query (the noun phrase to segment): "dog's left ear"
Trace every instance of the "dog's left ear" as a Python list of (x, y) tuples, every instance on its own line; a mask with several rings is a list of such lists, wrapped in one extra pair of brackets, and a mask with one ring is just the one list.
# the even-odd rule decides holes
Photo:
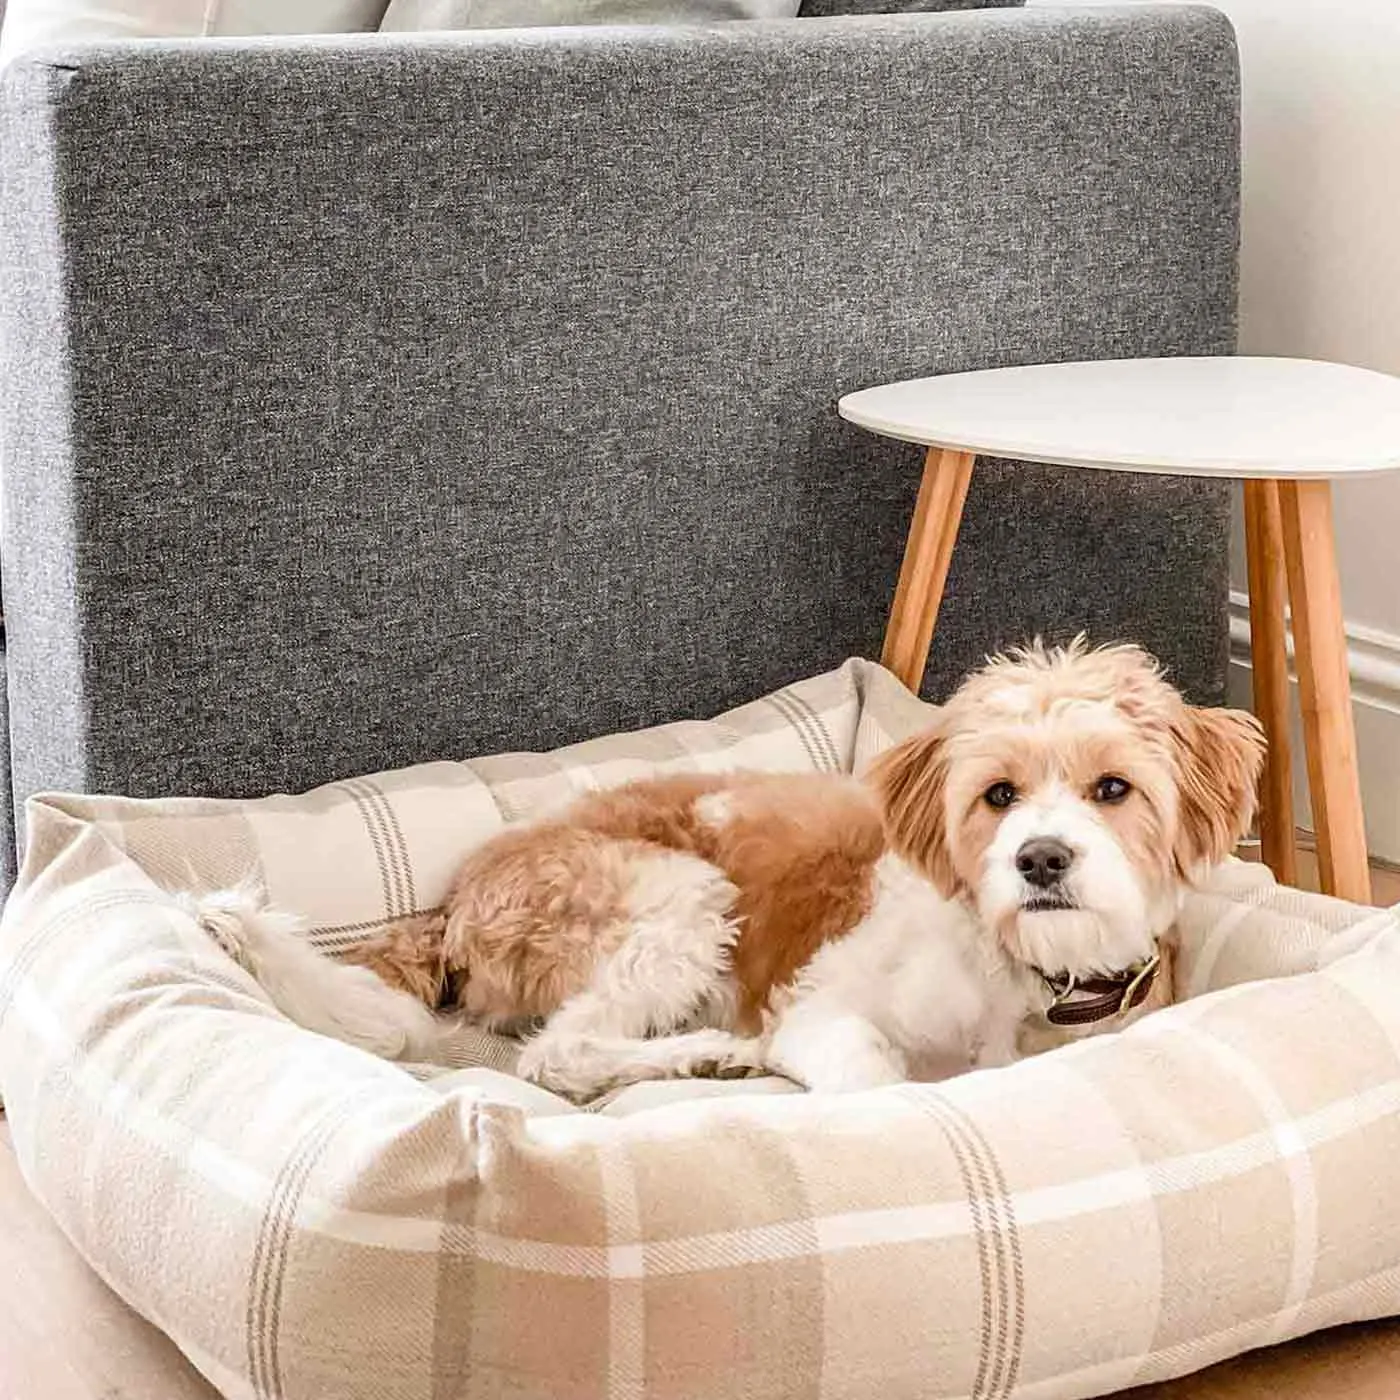
[(1254, 716), (1239, 710), (1184, 706), (1171, 725), (1178, 761), (1179, 823), (1173, 854), (1178, 871), (1187, 877), (1226, 858), (1249, 831), (1256, 808), (1258, 783), (1266, 748), (1263, 730)]
[(866, 776), (879, 798), (888, 838), (896, 853), (924, 872), (943, 896), (951, 898), (957, 893), (957, 878), (948, 845), (945, 791), (946, 771), (941, 727), (936, 726), (909, 737), (876, 758)]

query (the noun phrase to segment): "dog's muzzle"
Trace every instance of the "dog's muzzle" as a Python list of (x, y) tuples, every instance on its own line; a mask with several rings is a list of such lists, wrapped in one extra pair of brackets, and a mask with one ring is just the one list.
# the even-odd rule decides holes
[(1110, 977), (1093, 977), (1080, 980), (1068, 973), (1052, 976), (1036, 969), (1054, 998), (1045, 1013), (1047, 1020), (1054, 1025), (1068, 1027), (1084, 1026), (1125, 1014), (1140, 1005), (1151, 991), (1162, 957), (1157, 953), (1145, 962)]

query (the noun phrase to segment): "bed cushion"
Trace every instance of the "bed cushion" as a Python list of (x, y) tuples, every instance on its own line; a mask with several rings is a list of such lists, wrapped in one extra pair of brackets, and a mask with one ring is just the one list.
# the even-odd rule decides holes
[(312, 920), (316, 939), (332, 949), (438, 897), (464, 844), (578, 790), (664, 767), (856, 768), (929, 712), (876, 667), (857, 662), (706, 724), (672, 726), (557, 752), (418, 768), (263, 802), (146, 802), (53, 796), (33, 801), (27, 863), (0, 929), (0, 1077), (21, 1165), (35, 1192), (94, 1267), (229, 1396), (316, 1397), (772, 1397), (1090, 1396), (1193, 1369), (1249, 1347), (1400, 1306), (1400, 1221), (1374, 1204), (1400, 1195), (1400, 932), (1392, 915), (1275, 887), (1264, 872), (1231, 862), (1189, 903), (1183, 920), (1182, 1003), (1113, 1035), (955, 1081), (822, 1099), (770, 1080), (658, 1087), (585, 1113), (518, 1083), (485, 1043), (432, 1082), (289, 1025), (178, 909), (169, 892), (253, 875)]

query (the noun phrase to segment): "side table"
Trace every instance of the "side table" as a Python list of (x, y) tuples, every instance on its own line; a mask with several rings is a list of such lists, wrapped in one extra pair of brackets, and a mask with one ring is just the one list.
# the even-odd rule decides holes
[(840, 399), (841, 416), (876, 433), (927, 446), (928, 452), (884, 644), (882, 662), (914, 690), (922, 681), (975, 458), (984, 455), (1091, 469), (1237, 479), (1244, 481), (1254, 703), (1270, 745), (1261, 790), (1260, 822), (1264, 859), (1282, 882), (1296, 883), (1296, 864), (1289, 736), (1285, 601), (1290, 602), (1309, 784), (1323, 891), (1354, 901), (1370, 902), (1370, 885), (1340, 588), (1335, 551), (1330, 481), (1400, 468), (1400, 379), (1344, 365), (1282, 358), (1187, 357), (1055, 364), (951, 374), (863, 389)]

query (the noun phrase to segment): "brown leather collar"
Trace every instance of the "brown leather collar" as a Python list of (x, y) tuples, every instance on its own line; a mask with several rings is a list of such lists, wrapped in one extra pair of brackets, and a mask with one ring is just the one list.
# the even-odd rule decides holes
[(1095, 977), (1077, 981), (1072, 977), (1053, 978), (1041, 972), (1041, 976), (1055, 998), (1045, 1014), (1048, 1021), (1057, 1026), (1077, 1027), (1092, 1024), (1129, 1011), (1141, 1004), (1152, 988), (1160, 962), (1160, 956), (1155, 956), (1147, 962), (1112, 977)]

